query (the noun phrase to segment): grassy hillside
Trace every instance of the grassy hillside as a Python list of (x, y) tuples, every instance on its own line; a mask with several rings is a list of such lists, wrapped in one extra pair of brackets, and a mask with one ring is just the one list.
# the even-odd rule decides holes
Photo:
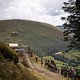
[(77, 51), (73, 50), (69, 52), (70, 53), (65, 54), (65, 58), (69, 59), (68, 60), (69, 65), (71, 65), (77, 67), (79, 70), (80, 68), (80, 51), (76, 50)]
[[(60, 50), (64, 50), (66, 46), (66, 45), (63, 40), (63, 32), (58, 29), (55, 27), (49, 24), (39, 22), (24, 20), (1, 20), (0, 23), (0, 38), (2, 41), (9, 42), (16, 42), (31, 46), (31, 47), (35, 52), (36, 53), (39, 55), (44, 55), (49, 52), (54, 53), (56, 51)], [(51, 48), (53, 51), (53, 52), (50, 51)], [(15, 35), (14, 33), (15, 31)]]
[(8, 46), (4, 43), (2, 42), (0, 42), (0, 60), (4, 60), (4, 58), (9, 59), (7, 60), (12, 60), (16, 63), (18, 63), (19, 59), (19, 58), (15, 51), (13, 50)]
[(39, 80), (39, 78), (38, 78), (34, 75), (24, 66), (24, 68), (20, 67), (20, 63), (15, 63), (15, 58), (17, 61), (18, 57), (17, 59), (18, 55), (16, 52), (15, 52), (9, 47), (4, 43), (1, 43), (0, 41), (0, 80)]
[[(56, 64), (58, 67), (61, 66), (65, 66), (72, 67), (76, 68), (80, 70), (80, 51), (69, 51), (71, 52), (60, 55), (55, 55), (55, 57), (49, 56), (45, 56), (42, 58), (50, 60), (54, 60)], [(63, 56), (64, 54), (64, 58)]]
[(55, 61), (61, 64), (61, 65), (70, 66), (80, 69), (80, 51), (76, 50), (73, 50), (69, 51), (69, 53), (64, 53), (60, 55), (56, 55), (54, 54), (51, 56), (53, 56)]

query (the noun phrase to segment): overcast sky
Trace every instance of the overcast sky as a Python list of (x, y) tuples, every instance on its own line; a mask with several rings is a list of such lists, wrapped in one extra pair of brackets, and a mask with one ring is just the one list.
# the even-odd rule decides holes
[(63, 2), (68, 1), (66, 0), (0, 0), (0, 17), (1, 21), (3, 19), (22, 19), (33, 20), (38, 21), (45, 22), (55, 25), (60, 25), (64, 22), (60, 20), (61, 16), (66, 16), (66, 15), (61, 8), (62, 8)]

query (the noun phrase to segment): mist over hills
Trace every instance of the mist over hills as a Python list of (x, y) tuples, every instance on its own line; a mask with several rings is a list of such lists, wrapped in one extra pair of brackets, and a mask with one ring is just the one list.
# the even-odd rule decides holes
[(59, 51), (64, 51), (66, 47), (66, 44), (63, 40), (63, 32), (56, 27), (49, 24), (40, 22), (25, 20), (19, 20), (13, 19), (15, 20), (0, 20), (0, 40), (2, 41), (9, 42), (13, 42), (20, 43), (24, 45), (28, 45), (33, 49), (35, 53), (41, 56), (46, 55), (49, 53), (51, 53), (51, 54), (56, 52)]
[(64, 31), (64, 26), (62, 25), (57, 25), (56, 27)]

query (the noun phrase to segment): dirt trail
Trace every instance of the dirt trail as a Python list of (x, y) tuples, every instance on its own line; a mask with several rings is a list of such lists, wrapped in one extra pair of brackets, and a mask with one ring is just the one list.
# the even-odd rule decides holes
[[(28, 54), (24, 54), (25, 58), (25, 60), (28, 65), (32, 70), (38, 72), (36, 73), (41, 74), (39, 75), (45, 78), (45, 80), (67, 80), (67, 79), (60, 75), (52, 72), (48, 70), (42, 66), (37, 64), (38, 63), (34, 63), (32, 64), (29, 58)], [(43, 78), (42, 80), (44, 80)]]
[(25, 63), (26, 63), (29, 68), (33, 69), (34, 67), (31, 62), (29, 58), (29, 55), (27, 54), (23, 54)]
[(35, 70), (36, 70), (40, 73), (39, 74), (46, 78), (46, 80), (67, 80), (67, 79), (60, 75), (52, 72), (39, 65), (35, 63), (34, 62)]

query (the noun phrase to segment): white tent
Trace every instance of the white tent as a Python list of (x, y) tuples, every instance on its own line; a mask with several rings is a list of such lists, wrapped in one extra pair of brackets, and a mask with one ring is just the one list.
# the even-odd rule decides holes
[(9, 43), (9, 46), (12, 47), (18, 47), (19, 46), (18, 43)]

